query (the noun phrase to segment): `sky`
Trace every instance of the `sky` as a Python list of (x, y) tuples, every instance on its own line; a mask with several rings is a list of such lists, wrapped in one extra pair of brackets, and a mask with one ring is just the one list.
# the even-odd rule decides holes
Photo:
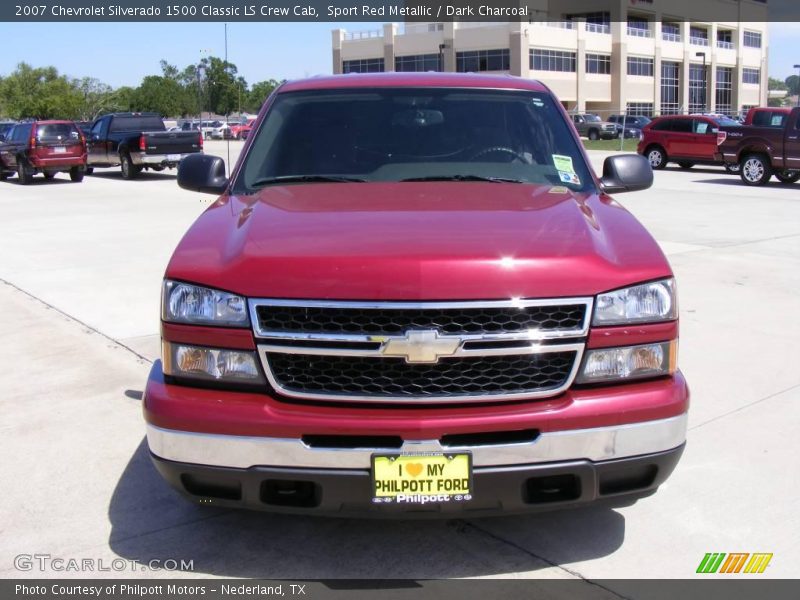
[[(27, 62), (33, 66), (54, 66), (61, 72), (71, 77), (94, 77), (114, 87), (125, 85), (137, 86), (144, 76), (160, 73), (159, 60), (164, 59), (182, 69), (208, 54), (222, 57), (224, 53), (224, 24), (218, 23), (0, 23), (0, 38), (3, 42), (3, 51), (0, 55), (0, 75), (11, 73), (19, 62)], [(229, 23), (228, 28), (228, 56), (249, 83), (270, 79), (294, 79), (332, 72), (331, 32), (335, 27), (354, 31), (380, 28), (378, 23), (263, 23)], [(800, 37), (800, 22), (770, 23), (769, 50), (769, 75), (782, 79), (797, 72), (792, 65), (800, 63), (800, 51), (796, 40)]]

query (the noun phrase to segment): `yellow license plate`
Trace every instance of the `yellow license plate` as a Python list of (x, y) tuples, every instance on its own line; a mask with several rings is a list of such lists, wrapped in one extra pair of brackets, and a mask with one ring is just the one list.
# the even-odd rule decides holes
[(472, 473), (471, 454), (467, 453), (451, 454), (399, 455), (372, 455), (372, 466), (373, 503), (423, 504), (456, 501), (468, 501), (472, 499)]

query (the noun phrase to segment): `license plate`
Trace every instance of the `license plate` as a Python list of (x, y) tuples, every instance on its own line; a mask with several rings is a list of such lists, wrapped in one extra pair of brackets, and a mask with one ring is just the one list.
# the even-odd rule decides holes
[(167, 161), (173, 162), (177, 162), (181, 160), (181, 155), (179, 154), (168, 154), (167, 157)]
[(472, 500), (472, 473), (471, 454), (466, 453), (450, 454), (390, 455), (372, 455), (372, 469), (373, 503), (393, 503), (407, 505), (448, 502), (455, 501), (460, 502)]
[(56, 154), (64, 154), (67, 152), (67, 148), (65, 147), (53, 147), (53, 152)]

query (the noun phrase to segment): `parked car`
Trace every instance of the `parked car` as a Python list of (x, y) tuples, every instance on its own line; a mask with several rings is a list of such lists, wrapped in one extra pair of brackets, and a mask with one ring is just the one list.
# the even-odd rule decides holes
[[(770, 117), (767, 126), (752, 125), (735, 128), (723, 128), (723, 132), (726, 136), (718, 148), (718, 158), (729, 164), (738, 164), (740, 171), (740, 177), (745, 184), (755, 186), (765, 185), (773, 174), (780, 183), (791, 184), (800, 180), (800, 107), (790, 109), (789, 115), (781, 114), (782, 127), (771, 125), (777, 117)], [(755, 120), (760, 120), (763, 111), (755, 114)]]
[(228, 124), (218, 120), (210, 120), (208, 121), (202, 121), (199, 126), (199, 128), (205, 139), (225, 139), (228, 128)]
[(89, 169), (120, 166), (123, 178), (132, 179), (138, 176), (144, 168), (160, 172), (166, 168), (175, 168), (182, 159), (190, 154), (202, 152), (203, 146), (202, 135), (197, 131), (187, 131), (167, 132), (161, 117), (155, 113), (112, 113), (99, 118), (93, 123), (88, 143), (89, 148), (88, 163)]
[(791, 111), (791, 107), (753, 107), (748, 110), (744, 120), (744, 125), (753, 125), (761, 127), (773, 127), (782, 128)]
[(5, 180), (16, 172), (19, 184), (28, 185), (36, 174), (41, 173), (45, 179), (53, 179), (58, 172), (68, 172), (73, 183), (83, 181), (87, 156), (85, 139), (73, 121), (42, 120), (15, 124), (7, 133), (4, 141), (0, 142), (0, 179)]
[(651, 119), (645, 116), (611, 115), (607, 121), (616, 124), (618, 136), (624, 134), (625, 138), (639, 139), (642, 135), (642, 129), (651, 122)]
[(87, 140), (93, 123), (92, 121), (76, 121), (75, 123), (76, 125), (84, 136)]
[(9, 131), (16, 123), (15, 121), (0, 121), (0, 141), (3, 141), (7, 135)]
[(246, 139), (248, 135), (252, 129), (252, 127), (255, 122), (256, 118), (249, 118), (245, 123), (237, 124), (230, 126), (230, 132), (232, 139)]
[(261, 110), (262, 125), (227, 180), (221, 157), (190, 155), (179, 166), (180, 187), (221, 196), (190, 227), (169, 261), (163, 287), (162, 360), (154, 362), (143, 397), (149, 449), (157, 470), (194, 503), (313, 514), (385, 515), (414, 512), (479, 515), (577, 506), (597, 501), (626, 503), (653, 492), (674, 469), (684, 446), (689, 392), (677, 367), (678, 317), (674, 276), (658, 244), (636, 219), (608, 195), (650, 187), (653, 177), (648, 161), (632, 153), (606, 158), (602, 179), (594, 173), (566, 112), (548, 87), (530, 79), (472, 74), (384, 73), (307, 79), (283, 84)]
[(690, 169), (696, 164), (717, 165), (723, 166), (731, 173), (738, 173), (738, 167), (734, 164), (725, 164), (717, 154), (718, 145), (725, 138), (720, 133), (720, 127), (736, 127), (741, 126), (738, 122), (727, 117), (714, 117), (702, 115), (670, 115), (656, 118), (643, 128), (643, 134), (636, 151), (648, 159), (653, 169), (664, 169), (669, 162), (676, 162), (681, 168)]
[(616, 124), (604, 121), (597, 114), (573, 114), (572, 117), (573, 124), (580, 135), (591, 140), (606, 139), (613, 139), (619, 136)]

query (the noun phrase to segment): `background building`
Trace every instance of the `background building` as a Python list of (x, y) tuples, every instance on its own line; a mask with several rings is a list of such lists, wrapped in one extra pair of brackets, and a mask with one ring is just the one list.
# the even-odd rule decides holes
[(719, 15), (754, 19), (748, 22), (695, 22), (671, 16), (661, 8), (674, 2), (636, 0), (616, 3), (613, 11), (560, 14), (561, 21), (485, 23), (469, 22), (447, 23), (387, 24), (378, 30), (353, 32), (333, 30), (333, 73), (392, 71), (442, 71), (506, 73), (538, 79), (549, 85), (571, 112), (594, 112), (605, 116), (627, 110), (628, 114), (645, 115), (704, 112), (735, 114), (748, 107), (767, 104), (767, 28), (765, 3), (752, 0), (708, 0), (720, 5)]

